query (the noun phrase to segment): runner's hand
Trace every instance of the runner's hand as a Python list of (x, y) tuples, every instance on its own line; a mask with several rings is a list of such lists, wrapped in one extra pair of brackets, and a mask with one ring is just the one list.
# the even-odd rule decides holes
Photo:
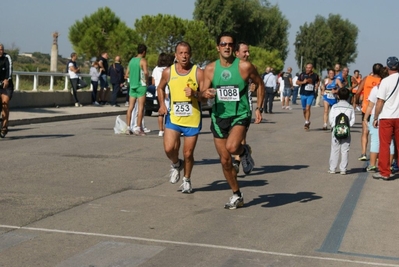
[(254, 123), (257, 124), (259, 124), (262, 120), (262, 115), (259, 109), (256, 109), (255, 112), (255, 117), (256, 115)]

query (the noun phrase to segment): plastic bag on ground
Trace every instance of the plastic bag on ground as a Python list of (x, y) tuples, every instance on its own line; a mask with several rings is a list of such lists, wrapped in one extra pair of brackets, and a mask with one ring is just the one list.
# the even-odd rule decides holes
[(114, 130), (115, 134), (123, 134), (127, 132), (128, 128), (127, 124), (120, 118), (120, 116), (119, 114), (116, 118)]

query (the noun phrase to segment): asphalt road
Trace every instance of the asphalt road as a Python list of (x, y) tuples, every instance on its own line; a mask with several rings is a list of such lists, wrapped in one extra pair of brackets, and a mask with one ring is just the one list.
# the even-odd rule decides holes
[[(192, 176), (193, 194), (183, 194), (178, 191), (180, 183), (172, 185), (168, 182), (170, 164), (163, 151), (163, 142), (155, 130), (145, 137), (118, 135), (113, 134), (115, 116), (27, 125), (10, 127), (9, 135), (0, 141), (1, 160), (0, 199), (0, 266), (45, 266), (70, 267), (83, 266), (91, 267), (112, 266), (195, 266), (233, 267), (238, 266), (399, 266), (399, 209), (397, 203), (399, 180), (388, 182), (373, 180), (369, 174), (362, 171), (366, 164), (357, 160), (360, 153), (360, 114), (353, 129), (348, 175), (327, 174), (331, 133), (322, 131), (322, 108), (312, 108), (311, 132), (304, 132), (302, 112), (298, 105), (291, 111), (280, 111), (276, 102), (276, 114), (265, 116), (267, 120), (258, 125), (251, 124), (247, 140), (252, 147), (256, 167), (250, 175), (239, 174), (239, 181), (246, 205), (238, 210), (226, 210), (222, 207), (232, 194), (224, 179), (209, 129), (210, 117), (205, 117), (195, 153), (195, 165)], [(154, 130), (157, 126), (157, 117), (145, 117), (147, 127)]]

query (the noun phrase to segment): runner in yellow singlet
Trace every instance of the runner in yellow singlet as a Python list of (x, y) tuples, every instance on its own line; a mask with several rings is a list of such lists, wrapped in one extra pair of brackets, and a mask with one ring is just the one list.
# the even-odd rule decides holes
[[(160, 104), (159, 115), (165, 115), (164, 149), (167, 156), (172, 163), (170, 173), (170, 182), (173, 184), (178, 182), (180, 178), (180, 171), (184, 168), (184, 173), (183, 182), (180, 187), (182, 193), (192, 193), (191, 178), (191, 174), (194, 163), (194, 159), (193, 154), (201, 127), (201, 108), (200, 103), (201, 97), (199, 89), (203, 81), (203, 71), (199, 68), (190, 62), (191, 54), (191, 47), (189, 43), (181, 41), (177, 44), (175, 50), (176, 63), (164, 70), (159, 84), (157, 88), (158, 99)], [(184, 160), (179, 159), (180, 137), (184, 133), (184, 143), (183, 152)], [(167, 84), (169, 88), (170, 104), (168, 108), (165, 104), (165, 90)]]

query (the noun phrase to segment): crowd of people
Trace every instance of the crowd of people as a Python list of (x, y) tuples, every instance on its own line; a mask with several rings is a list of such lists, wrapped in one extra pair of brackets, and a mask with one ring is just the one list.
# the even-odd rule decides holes
[[(112, 87), (110, 105), (118, 107), (117, 94), (127, 83), (128, 90), (126, 98), (127, 111), (126, 120), (129, 135), (144, 136), (148, 132), (144, 124), (144, 109), (147, 86), (155, 86), (159, 103), (158, 118), (159, 136), (163, 137), (164, 152), (171, 163), (169, 182), (175, 185), (180, 179), (180, 172), (183, 171), (181, 193), (193, 193), (191, 178), (194, 165), (194, 152), (202, 126), (202, 118), (201, 107), (203, 100), (212, 100), (211, 129), (216, 151), (219, 156), (223, 174), (232, 191), (232, 195), (224, 206), (227, 210), (244, 206), (244, 198), (236, 178), (241, 165), (244, 173), (249, 174), (253, 170), (255, 163), (252, 157), (252, 149), (246, 141), (246, 135), (251, 123), (253, 110), (251, 95), (257, 94), (254, 123), (259, 124), (262, 120), (262, 113), (273, 114), (273, 103), (276, 95), (280, 95), (282, 110), (292, 110), (290, 102), (295, 106), (299, 97), (303, 113), (305, 130), (309, 131), (311, 123), (311, 107), (319, 107), (321, 100), (324, 109), (322, 130), (331, 130), (331, 147), (328, 173), (336, 173), (337, 167), (342, 175), (347, 173), (349, 149), (351, 141), (350, 128), (355, 124), (355, 111), (362, 111), (361, 161), (366, 161), (369, 136), (371, 136), (369, 155), (370, 164), (365, 171), (374, 172), (373, 178), (386, 181), (392, 179), (392, 172), (396, 170), (397, 146), (399, 139), (399, 73), (399, 60), (395, 57), (388, 57), (386, 67), (379, 63), (372, 65), (372, 72), (363, 79), (358, 69), (349, 76), (349, 69), (336, 64), (334, 68), (328, 69), (327, 76), (321, 79), (310, 63), (305, 65), (305, 71), (292, 75), (292, 68), (288, 67), (286, 71), (276, 75), (271, 66), (266, 67), (265, 72), (261, 76), (249, 59), (250, 53), (248, 44), (242, 41), (237, 43), (232, 33), (224, 32), (217, 37), (216, 48), (219, 58), (202, 69), (191, 62), (192, 52), (191, 45), (184, 41), (177, 43), (174, 55), (161, 53), (151, 76), (146, 58), (147, 48), (143, 43), (137, 46), (137, 54), (130, 60), (126, 69), (122, 66), (120, 56), (116, 56), (112, 65), (108, 64), (108, 53), (102, 53), (98, 60), (93, 61), (90, 71), (92, 89), (91, 101), (93, 105), (108, 105), (107, 95), (110, 91), (108, 76)], [(2, 121), (0, 137), (4, 138), (8, 131), (9, 102), (13, 96), (12, 61), (9, 55), (4, 52), (4, 46), (0, 43), (0, 91), (2, 106)], [(77, 94), (80, 70), (76, 63), (77, 54), (73, 52), (67, 66), (76, 108), (81, 106)], [(183, 154), (179, 155), (181, 140), (183, 138)]]

